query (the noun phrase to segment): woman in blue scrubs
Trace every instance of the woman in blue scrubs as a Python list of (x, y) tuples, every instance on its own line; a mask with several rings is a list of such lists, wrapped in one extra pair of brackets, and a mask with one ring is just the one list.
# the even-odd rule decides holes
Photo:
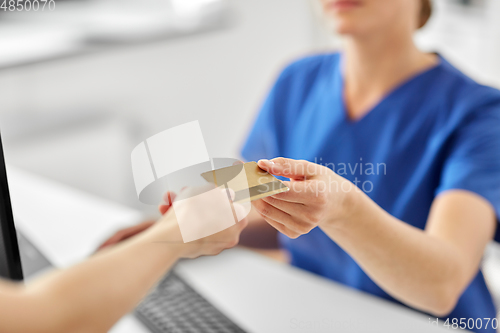
[(440, 55), (423, 53), (413, 43), (413, 33), (426, 22), (430, 14), (429, 0), (321, 0), (324, 14), (335, 23), (336, 31), (345, 37), (344, 52), (308, 57), (292, 63), (282, 72), (262, 108), (241, 154), (247, 160), (258, 160), (261, 167), (278, 176), (287, 178), (290, 191), (257, 201), (253, 206), (260, 216), (252, 222), (254, 229), (264, 221), (279, 231), (279, 243), (288, 251), (293, 265), (358, 289), (444, 319), (454, 328), (468, 321), (471, 331), (494, 332), (495, 307), (479, 267), (485, 246), (493, 239), (500, 240), (500, 233), (495, 233), (500, 212), (500, 91), (480, 85), (457, 70)]

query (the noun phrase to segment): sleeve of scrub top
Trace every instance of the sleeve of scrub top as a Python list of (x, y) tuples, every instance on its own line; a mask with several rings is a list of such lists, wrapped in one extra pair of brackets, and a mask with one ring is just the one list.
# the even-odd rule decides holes
[[(436, 194), (453, 189), (461, 189), (470, 191), (479, 195), (489, 201), (495, 210), (498, 222), (500, 215), (500, 101), (494, 104), (476, 111), (472, 114), (458, 131), (453, 139), (451, 152), (445, 163), (440, 185)], [(495, 240), (500, 242), (500, 227), (497, 226)]]

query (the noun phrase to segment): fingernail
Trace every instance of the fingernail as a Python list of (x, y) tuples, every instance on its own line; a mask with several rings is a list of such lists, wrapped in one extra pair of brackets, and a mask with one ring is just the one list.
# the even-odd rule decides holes
[(260, 163), (261, 162), (269, 166), (276, 164), (274, 162), (266, 159), (262, 159), (258, 161)]

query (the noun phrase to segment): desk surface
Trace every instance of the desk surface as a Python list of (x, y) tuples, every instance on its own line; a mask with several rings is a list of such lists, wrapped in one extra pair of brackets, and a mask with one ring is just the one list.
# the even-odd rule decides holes
[[(439, 328), (431, 326), (428, 318), (409, 309), (345, 287), (314, 275), (243, 249), (231, 249), (218, 256), (180, 262), (175, 270), (193, 287), (248, 332), (263, 333), (302, 332), (445, 332)], [(63, 266), (80, 260), (115, 228), (129, 224), (141, 216), (138, 212), (113, 204), (59, 184), (8, 167), (9, 182), (15, 215), (20, 217), (19, 227), (52, 262)], [(149, 331), (134, 317), (128, 314), (110, 331), (114, 333), (145, 333)], [(60, 250), (67, 245), (69, 255), (61, 256)], [(72, 223), (68, 227), (68, 221), (73, 215)], [(75, 212), (81, 212), (75, 220)], [(93, 226), (89, 226), (89, 221), (94, 221)]]
[(248, 332), (268, 332), (272, 333), (287, 332), (400, 332), (444, 332), (442, 328), (432, 327), (427, 317), (414, 311), (370, 295), (348, 288), (325, 279), (282, 263), (277, 262), (242, 248), (224, 251), (220, 256), (199, 258), (193, 261), (184, 261), (177, 266), (176, 271), (211, 302)]

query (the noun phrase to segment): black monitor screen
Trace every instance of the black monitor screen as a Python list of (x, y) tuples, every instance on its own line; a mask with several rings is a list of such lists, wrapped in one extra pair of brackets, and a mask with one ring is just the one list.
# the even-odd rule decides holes
[(10, 198), (6, 172), (1, 139), (0, 137), (0, 277), (15, 280), (22, 280), (23, 276), (16, 233), (13, 218)]

